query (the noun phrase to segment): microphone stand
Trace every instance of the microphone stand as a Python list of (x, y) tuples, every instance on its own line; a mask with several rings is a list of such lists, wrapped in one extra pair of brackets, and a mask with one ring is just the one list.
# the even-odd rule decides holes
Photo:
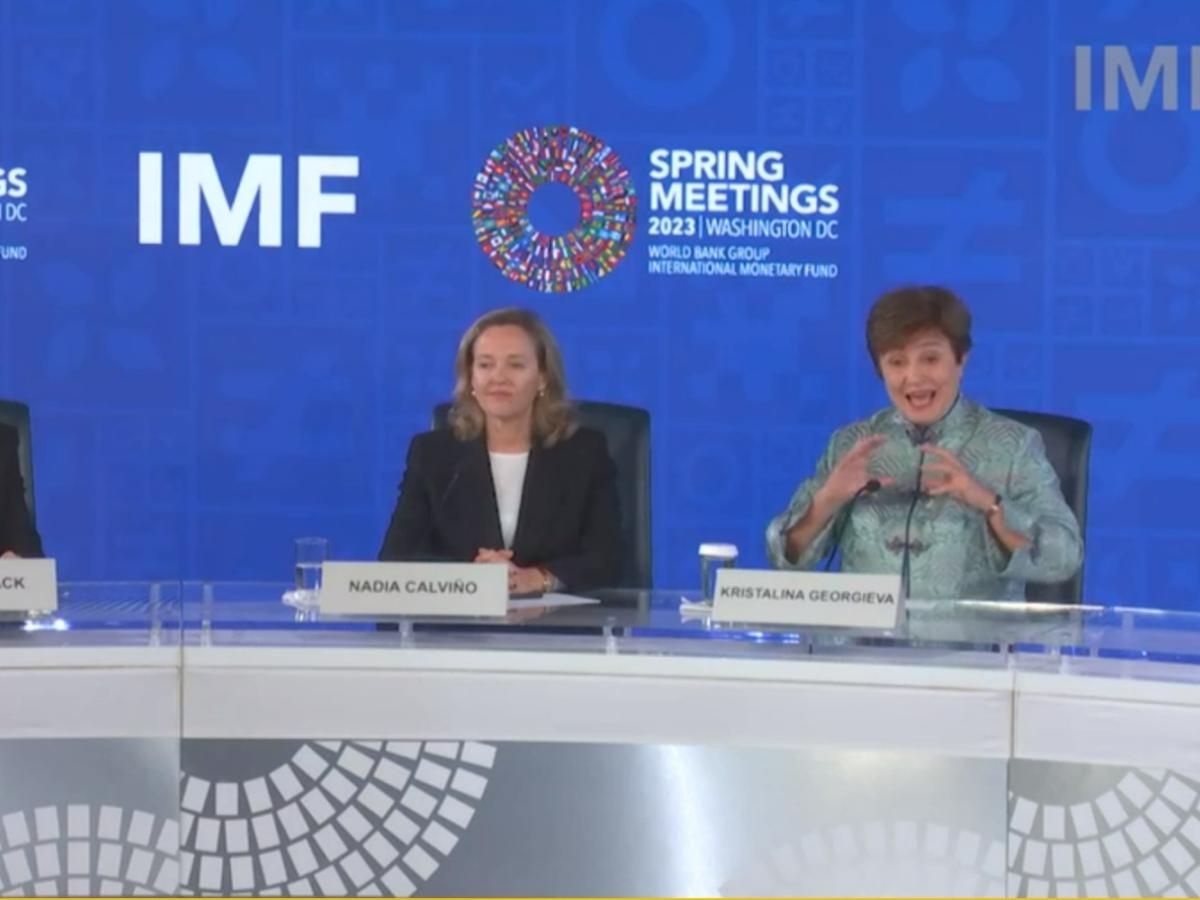
[(853, 508), (858, 499), (865, 494), (873, 493), (881, 488), (881, 482), (877, 479), (872, 478), (859, 488), (839, 515), (839, 520), (835, 528), (833, 537), (823, 571), (829, 571), (838, 552), (842, 536)]
[[(910, 541), (912, 520), (917, 503), (921, 495), (923, 468), (925, 453), (922, 449), (919, 456), (914, 492), (908, 508), (905, 523), (901, 570), (902, 590), (904, 599), (908, 599), (910, 595), (911, 569), (911, 560)], [(909, 434), (910, 440), (916, 448), (928, 442), (930, 434), (929, 426), (916, 426)]]

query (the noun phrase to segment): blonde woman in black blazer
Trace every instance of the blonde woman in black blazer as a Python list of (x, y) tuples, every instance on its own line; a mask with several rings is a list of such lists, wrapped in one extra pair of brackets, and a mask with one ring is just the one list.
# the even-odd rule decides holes
[(552, 334), (533, 312), (512, 308), (489, 312), (474, 323), (461, 340), (456, 360), (456, 383), (448, 428), (419, 434), (411, 442), (397, 503), (379, 554), (380, 560), (446, 560), (508, 563), (510, 592), (533, 593), (557, 589), (584, 590), (615, 583), (619, 570), (619, 517), (614, 468), (603, 433), (577, 426), (567, 394), (562, 358)]

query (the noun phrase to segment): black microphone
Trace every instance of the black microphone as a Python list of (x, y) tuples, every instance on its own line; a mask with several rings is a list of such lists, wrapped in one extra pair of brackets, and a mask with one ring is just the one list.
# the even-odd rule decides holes
[(442, 492), (440, 498), (439, 503), (444, 504), (453, 489), (457, 483), (462, 472), (463, 462), (461, 459), (455, 466), (451, 477)]
[(918, 447), (931, 441), (933, 437), (932, 430), (929, 425), (913, 425), (907, 432), (910, 441), (914, 447)]
[(865, 494), (870, 494), (880, 489), (882, 485), (878, 479), (872, 478), (856, 491), (850, 500), (839, 514), (839, 520), (835, 528), (833, 537), (823, 571), (829, 571), (838, 552), (842, 536), (853, 508), (858, 499)]
[[(910, 595), (911, 567), (910, 546), (911, 524), (917, 502), (921, 495), (922, 480), (925, 451), (921, 449), (919, 458), (914, 492), (906, 517), (901, 571), (903, 596), (907, 599)], [(907, 432), (909, 439), (913, 446), (919, 448), (934, 441), (937, 435), (930, 424), (914, 424)], [(961, 393), (955, 397), (955, 401), (939, 421), (943, 421), (956, 407), (961, 397)]]
[[(906, 516), (902, 557), (901, 574), (903, 595), (906, 600), (910, 595), (911, 568), (910, 543), (911, 524), (917, 502), (921, 495), (923, 468), (925, 451), (921, 449), (919, 457), (914, 491)], [(920, 447), (930, 442), (933, 436), (929, 425), (915, 425), (908, 432), (908, 436), (914, 447)]]

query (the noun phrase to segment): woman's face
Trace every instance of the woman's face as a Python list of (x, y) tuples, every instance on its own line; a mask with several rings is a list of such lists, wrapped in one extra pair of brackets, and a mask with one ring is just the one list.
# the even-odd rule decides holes
[(942, 418), (953, 404), (958, 394), (966, 356), (958, 362), (948, 337), (936, 328), (917, 333), (902, 346), (883, 353), (878, 361), (889, 398), (906, 419), (915, 425), (930, 425)]
[(538, 367), (536, 349), (533, 340), (521, 327), (514, 325), (494, 325), (485, 329), (474, 342), (471, 378), (471, 388), (486, 417), (501, 420), (517, 419), (530, 415), (538, 393), (545, 388), (545, 379)]

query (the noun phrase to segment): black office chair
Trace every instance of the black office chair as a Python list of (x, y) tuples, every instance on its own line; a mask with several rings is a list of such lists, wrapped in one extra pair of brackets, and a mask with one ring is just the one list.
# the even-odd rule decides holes
[[(607, 439), (608, 449), (617, 469), (617, 488), (621, 517), (621, 546), (622, 570), (616, 587), (651, 588), (652, 582), (651, 522), (650, 420), (647, 410), (635, 407), (596, 401), (577, 401), (576, 406), (580, 425), (601, 431)], [(441, 403), (434, 408), (432, 420), (432, 428), (446, 427), (450, 403)]]
[[(1086, 527), (1090, 450), (1093, 428), (1090, 423), (1076, 418), (1054, 414), (1006, 409), (992, 409), (994, 413), (1014, 420), (1037, 430), (1043, 439), (1048, 460), (1058, 476), (1065, 500), (1076, 516), (1082, 537), (1086, 535)], [(1026, 599), (1033, 602), (1076, 604), (1082, 603), (1083, 570), (1083, 565), (1069, 581), (1051, 584), (1026, 584)]]
[(30, 411), (28, 405), (17, 401), (0, 400), (0, 422), (15, 429), (18, 434), (18, 454), (19, 470), (24, 483), (25, 499), (31, 522), (36, 525), (36, 518), (34, 500), (33, 465), (31, 443), (31, 428)]

